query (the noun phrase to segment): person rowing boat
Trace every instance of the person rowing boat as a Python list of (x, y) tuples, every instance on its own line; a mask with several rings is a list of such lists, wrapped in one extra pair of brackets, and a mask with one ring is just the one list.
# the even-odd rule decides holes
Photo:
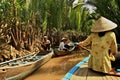
[[(78, 43), (78, 46), (82, 46), (82, 47), (84, 46), (91, 45), (90, 60), (89, 58), (88, 66), (89, 68), (95, 71), (100, 72), (107, 74), (112, 75), (120, 76), (120, 73), (116, 72), (113, 66), (111, 66), (111, 60), (115, 61), (115, 59), (113, 55), (117, 53), (117, 45), (115, 33), (111, 30), (115, 29), (117, 26), (118, 25), (109, 20), (104, 17), (101, 16), (95, 23), (92, 28), (91, 31), (92, 32), (90, 36), (89, 35), (87, 39), (83, 41)], [(110, 53), (109, 55), (109, 51), (110, 49)]]
[(68, 41), (69, 40), (65, 37), (64, 36), (61, 40), (60, 45), (59, 43), (59, 47), (57, 50), (56, 49), (54, 53), (56, 54), (54, 55), (61, 56), (65, 55), (69, 53), (73, 50), (74, 50), (75, 47), (73, 43)]

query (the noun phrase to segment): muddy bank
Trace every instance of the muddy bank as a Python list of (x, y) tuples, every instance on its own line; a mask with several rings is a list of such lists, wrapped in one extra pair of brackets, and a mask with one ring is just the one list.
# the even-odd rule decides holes
[(32, 74), (23, 80), (61, 80), (70, 69), (80, 61), (87, 56), (88, 56), (88, 53), (87, 52), (82, 50), (83, 51), (79, 50), (76, 50), (78, 51), (73, 51), (71, 54), (64, 56), (52, 58), (52, 59), (42, 66), (36, 71)]

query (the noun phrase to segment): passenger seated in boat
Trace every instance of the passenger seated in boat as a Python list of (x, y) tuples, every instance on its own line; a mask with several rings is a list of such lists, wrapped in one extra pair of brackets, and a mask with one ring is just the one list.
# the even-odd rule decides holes
[[(84, 46), (91, 45), (90, 58), (88, 63), (88, 67), (93, 70), (95, 71), (104, 73), (110, 75), (120, 76), (120, 73), (116, 72), (114, 68), (112, 68), (111, 64), (111, 60), (115, 61), (113, 60), (115, 60), (113, 56), (113, 55), (117, 53), (117, 45), (115, 33), (112, 30), (116, 28), (117, 26), (118, 25), (109, 20), (103, 17), (100, 17), (95, 23), (91, 29), (91, 33), (92, 32), (88, 37), (87, 39), (83, 41), (78, 43), (78, 46)], [(109, 54), (109, 50), (111, 51), (110, 56)]]
[(45, 51), (49, 51), (51, 47), (51, 43), (47, 36), (44, 36), (42, 46)]
[(64, 36), (61, 40), (61, 42), (60, 42), (58, 50), (63, 50), (68, 51), (70, 47), (67, 43), (67, 38), (64, 38)]
[(63, 39), (62, 37), (60, 44), (59, 43), (59, 48), (55, 49), (54, 50), (54, 56), (62, 56), (67, 54), (70, 53), (70, 52), (73, 48), (74, 44), (70, 42), (69, 41), (68, 39), (64, 37)]

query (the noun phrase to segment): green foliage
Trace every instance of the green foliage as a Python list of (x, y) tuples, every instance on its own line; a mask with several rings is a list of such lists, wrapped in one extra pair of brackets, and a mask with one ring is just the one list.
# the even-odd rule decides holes
[[(72, 7), (72, 4), (74, 0), (41, 0), (1, 0), (0, 3), (0, 16), (2, 20), (6, 23), (13, 24), (14, 22), (14, 24), (18, 21), (24, 24), (25, 26), (30, 21), (32, 21), (33, 26), (38, 27), (42, 30), (43, 33), (46, 33), (46, 31), (53, 29), (53, 28), (58, 30), (57, 31), (73, 30), (77, 30), (75, 31), (83, 33), (85, 32), (88, 33), (90, 32), (90, 27), (92, 23), (92, 20), (88, 20), (89, 16), (88, 10), (82, 7), (82, 4), (75, 8)], [(79, 0), (80, 3), (82, 3), (82, 0)]]
[[(81, 1), (83, 0), (79, 0), (78, 5), (77, 3), (74, 7), (75, 11), (73, 12), (76, 13), (76, 18), (73, 18), (77, 20), (76, 23), (75, 27), (76, 25), (77, 27), (77, 29), (75, 30), (82, 32), (80, 33), (84, 33), (89, 34), (90, 32), (91, 27), (95, 19), (93, 18), (89, 18), (93, 15), (91, 14), (90, 14), (88, 9), (85, 7), (82, 6), (87, 5)], [(73, 22), (74, 22), (75, 21), (70, 21)], [(72, 15), (73, 15), (73, 14), (72, 13)], [(73, 20), (73, 19), (72, 18), (72, 20)], [(75, 23), (73, 23), (73, 24), (74, 24)]]
[(97, 7), (96, 13), (99, 13), (100, 15), (105, 17), (116, 23), (118, 26), (115, 30), (115, 32), (117, 36), (118, 39), (117, 39), (120, 44), (119, 38), (120, 38), (119, 34), (120, 30), (120, 4), (119, 6), (120, 0), (94, 0), (90, 2), (89, 3)]

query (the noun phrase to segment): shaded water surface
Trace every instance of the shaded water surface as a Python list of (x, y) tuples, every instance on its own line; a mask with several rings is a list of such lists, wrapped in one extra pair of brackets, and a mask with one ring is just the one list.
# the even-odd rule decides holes
[(52, 58), (52, 59), (42, 66), (36, 71), (32, 74), (23, 80), (61, 80), (70, 69), (80, 61), (87, 56), (88, 56), (88, 53), (87, 52), (82, 50), (83, 51), (79, 50), (78, 50), (71, 52), (71, 54), (63, 56), (57, 57)]

